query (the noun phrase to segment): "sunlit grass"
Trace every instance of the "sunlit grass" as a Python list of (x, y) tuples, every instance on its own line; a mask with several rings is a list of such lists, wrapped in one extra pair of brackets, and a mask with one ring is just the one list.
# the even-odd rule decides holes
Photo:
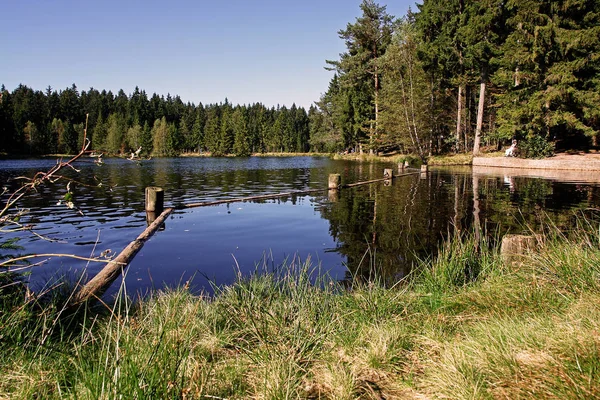
[(472, 165), (473, 159), (473, 155), (469, 153), (465, 154), (463, 152), (462, 154), (439, 156), (435, 156), (429, 157), (428, 161), (428, 165), (437, 166), (460, 165)]
[(504, 398), (600, 398), (600, 235), (597, 224), (581, 219), (571, 235), (548, 228), (538, 251), (526, 256), (522, 263), (504, 264), (493, 241), (477, 240), (471, 235), (453, 237), (443, 245), (436, 259), (422, 261), (408, 279), (389, 289), (376, 282), (354, 283), (350, 289), (324, 277), (315, 282), (316, 266), (295, 259), (275, 273), (258, 273), (216, 290), (215, 297), (195, 296), (183, 288), (154, 293), (150, 298), (133, 303), (123, 295), (109, 308), (63, 312), (60, 295), (46, 300), (31, 300), (25, 291), (3, 291), (0, 327), (0, 398), (219, 398), (238, 399), (321, 398), (325, 399), (436, 398), (471, 399)]

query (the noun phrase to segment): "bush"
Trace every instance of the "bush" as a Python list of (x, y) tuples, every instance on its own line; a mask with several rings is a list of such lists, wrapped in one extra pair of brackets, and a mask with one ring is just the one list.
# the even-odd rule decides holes
[(522, 157), (529, 158), (542, 158), (551, 156), (554, 154), (555, 144), (552, 142), (547, 141), (544, 137), (535, 135), (537, 136), (531, 136), (527, 138), (519, 143), (519, 147)]

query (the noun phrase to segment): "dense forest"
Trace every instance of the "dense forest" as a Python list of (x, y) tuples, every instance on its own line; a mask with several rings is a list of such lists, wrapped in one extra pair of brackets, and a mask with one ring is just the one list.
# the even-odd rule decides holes
[(208, 152), (214, 155), (246, 155), (256, 152), (380, 152), (397, 151), (417, 154), (424, 158), (434, 153), (465, 152), (479, 153), (484, 147), (495, 149), (516, 138), (523, 156), (536, 157), (552, 154), (557, 149), (588, 148), (599, 145), (600, 121), (600, 3), (596, 0), (557, 0), (540, 2), (531, 0), (425, 0), (405, 16), (397, 19), (372, 0), (363, 0), (360, 6), (362, 14), (338, 33), (346, 45), (346, 51), (325, 64), (334, 74), (324, 94), (308, 111), (301, 107), (267, 107), (259, 103), (248, 105), (185, 103), (177, 96), (148, 95), (137, 87), (132, 94), (97, 90), (79, 91), (75, 85), (60, 91), (51, 88), (41, 91), (22, 85), (10, 92), (2, 85), (0, 101), (0, 151), (12, 154), (74, 153), (81, 147), (87, 115), (92, 149), (113, 154), (127, 154), (141, 146), (143, 155), (171, 156), (186, 152)]
[(179, 97), (148, 95), (136, 87), (134, 93), (128, 96), (122, 89), (115, 95), (110, 91), (92, 89), (79, 92), (76, 85), (58, 92), (49, 87), (43, 93), (20, 84), (11, 94), (2, 87), (2, 97), (0, 105), (0, 151), (17, 154), (75, 153), (82, 147), (84, 128), (87, 114), (88, 129), (87, 136), (91, 141), (91, 149), (112, 154), (127, 154), (141, 147), (140, 155), (173, 156), (186, 152), (209, 152), (214, 155), (233, 154), (243, 156), (255, 152), (305, 152), (309, 150), (308, 116), (305, 109), (294, 106), (289, 107), (268, 108), (261, 104), (234, 106), (225, 99), (224, 103), (208, 105), (185, 103)]
[(364, 0), (360, 6), (362, 15), (338, 33), (348, 47), (338, 60), (327, 61), (335, 73), (326, 92), (317, 103), (319, 112), (312, 115), (311, 144), (321, 150), (348, 149), (378, 151), (390, 149), (416, 153), (424, 157), (433, 153), (456, 152), (480, 152), (483, 146), (498, 147), (516, 138), (524, 156), (535, 157), (551, 154), (557, 148), (586, 148), (596, 144), (600, 129), (600, 3), (596, 0), (425, 0), (400, 20), (387, 14), (386, 8), (370, 0)]

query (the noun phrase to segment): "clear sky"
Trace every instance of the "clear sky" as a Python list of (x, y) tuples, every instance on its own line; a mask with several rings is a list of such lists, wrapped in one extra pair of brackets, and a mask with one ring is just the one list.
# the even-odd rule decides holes
[[(117, 92), (120, 88), (130, 95), (136, 86), (149, 93), (180, 95), (184, 102), (219, 103), (227, 97), (232, 104), (262, 103), (268, 106), (297, 104), (308, 108), (325, 91), (333, 73), (324, 70), (325, 59), (336, 59), (345, 49), (343, 40), (336, 33), (360, 15), (359, 0), (176, 0), (168, 1), (142, 0), (138, 1), (120, 0), (83, 1), (79, 0), (3, 0), (0, 8), (2, 16), (0, 27), (0, 81), (11, 91), (21, 83), (40, 91), (46, 88), (64, 89), (74, 82), (81, 91), (92, 87)], [(378, 4), (387, 5), (387, 12), (397, 17), (404, 16), (409, 7), (416, 9), (414, 0), (381, 0)]]

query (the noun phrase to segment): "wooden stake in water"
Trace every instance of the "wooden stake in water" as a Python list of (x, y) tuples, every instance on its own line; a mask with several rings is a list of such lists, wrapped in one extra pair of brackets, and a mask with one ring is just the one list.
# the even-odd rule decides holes
[(393, 169), (384, 169), (384, 172), (383, 177), (386, 179), (392, 179), (393, 177)]
[(329, 175), (328, 188), (330, 190), (338, 190), (341, 184), (341, 175), (339, 174), (331, 174)]
[(146, 212), (155, 213), (156, 215), (160, 215), (164, 208), (164, 190), (159, 187), (146, 187), (145, 192), (145, 208)]

